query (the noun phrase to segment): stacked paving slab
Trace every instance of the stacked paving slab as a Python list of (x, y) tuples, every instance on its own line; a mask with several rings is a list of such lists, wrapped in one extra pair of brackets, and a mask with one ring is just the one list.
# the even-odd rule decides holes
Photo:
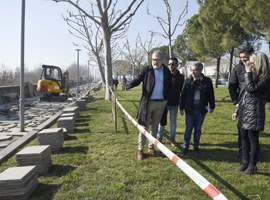
[(93, 96), (85, 96), (80, 99), (86, 100), (86, 103), (90, 103), (91, 101), (92, 99), (93, 101)]
[(30, 146), (25, 148), (16, 154), (15, 153), (17, 164), (17, 166), (28, 166), (35, 165), (37, 168), (37, 173), (40, 175), (46, 175), (52, 163), (51, 158), (51, 149), (50, 145), (43, 145), (41, 146)]
[(76, 104), (79, 108), (79, 110), (85, 110), (86, 108), (86, 103), (87, 103), (85, 99), (78, 99), (77, 101), (76, 99)]
[(50, 145), (52, 154), (53, 153), (59, 153), (61, 150), (63, 146), (64, 141), (64, 137), (63, 128), (52, 128), (48, 129), (44, 129), (37, 134), (38, 140), (41, 146), (42, 145)]
[(69, 107), (65, 108), (62, 110), (62, 114), (69, 113), (75, 113), (75, 118), (76, 120), (79, 116), (79, 107), (77, 106), (72, 106), (74, 107)]
[(35, 166), (26, 166), (22, 167), (13, 167), (9, 168), (0, 174), (0, 200), (27, 200), (31, 194), (36, 188), (38, 185), (37, 175), (36, 168)]
[(75, 117), (73, 116), (67, 117), (63, 117), (61, 116), (57, 121), (57, 127), (60, 128), (61, 128), (61, 127), (66, 129), (67, 133), (71, 133), (74, 132), (75, 121)]

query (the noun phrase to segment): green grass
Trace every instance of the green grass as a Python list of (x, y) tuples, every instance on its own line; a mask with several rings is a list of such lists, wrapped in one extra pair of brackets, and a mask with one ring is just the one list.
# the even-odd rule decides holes
[[(76, 130), (65, 142), (61, 153), (52, 155), (53, 164), (46, 176), (39, 177), (39, 185), (31, 197), (31, 200), (42, 199), (70, 200), (110, 199), (191, 199), (211, 199), (202, 190), (165, 156), (155, 157), (147, 157), (142, 161), (136, 161), (138, 130), (122, 113), (117, 107), (117, 119), (118, 131), (115, 135), (110, 102), (103, 100), (103, 91), (99, 91), (96, 102), (88, 103), (86, 111), (81, 112), (80, 118), (76, 122)], [(259, 171), (255, 176), (247, 177), (233, 171), (241, 161), (236, 157), (237, 143), (237, 135), (236, 122), (231, 120), (231, 115), (234, 108), (230, 100), (226, 87), (215, 89), (216, 101), (216, 107), (215, 112), (206, 116), (201, 139), (201, 153), (198, 157), (191, 150), (184, 160), (202, 175), (229, 199), (270, 199), (269, 185), (270, 167), (269, 161), (270, 137), (269, 105), (267, 105), (267, 119), (265, 132), (260, 134), (261, 152), (260, 161), (258, 165)], [(116, 96), (125, 109), (135, 118), (141, 94), (140, 86), (129, 91), (116, 91)], [(184, 117), (179, 115), (176, 140), (182, 144), (183, 140), (183, 133), (185, 128)], [(14, 156), (0, 166), (1, 172), (8, 168), (17, 165)], [(163, 143), (175, 153), (179, 154), (181, 147), (170, 147), (167, 133)], [(35, 140), (27, 145), (37, 145), (39, 141)]]

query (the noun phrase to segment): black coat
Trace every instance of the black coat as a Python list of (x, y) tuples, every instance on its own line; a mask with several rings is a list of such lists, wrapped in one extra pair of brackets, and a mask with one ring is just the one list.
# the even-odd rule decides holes
[[(146, 125), (147, 113), (147, 107), (150, 96), (151, 97), (154, 87), (155, 81), (154, 70), (152, 66), (148, 66), (142, 69), (142, 70), (136, 78), (128, 84), (127, 89), (129, 89), (139, 85), (142, 81), (142, 95), (140, 103), (137, 118), (138, 116), (138, 123), (144, 126)], [(164, 81), (163, 84), (163, 94), (164, 100), (168, 100), (169, 95), (171, 91), (171, 73), (169, 69), (164, 65), (163, 66)]]
[[(207, 113), (207, 109), (206, 108), (209, 103), (210, 109), (215, 109), (215, 102), (214, 91), (212, 81), (209, 77), (205, 77), (202, 73), (203, 78), (201, 84), (202, 84), (202, 88), (200, 91), (200, 111), (203, 115)], [(184, 87), (181, 95), (180, 104), (180, 110), (185, 110), (186, 113), (191, 114), (194, 112), (194, 104), (195, 84), (193, 77), (192, 77), (185, 80)]]
[(228, 87), (231, 98), (234, 105), (236, 105), (240, 99), (239, 96), (241, 92), (245, 87), (245, 66), (241, 63), (237, 65), (232, 69), (232, 70), (229, 81), (229, 85)]
[(239, 104), (239, 109), (238, 113), (239, 117), (239, 127), (246, 130), (258, 131), (262, 131), (264, 130), (265, 122), (265, 100), (263, 100), (263, 97), (266, 89), (269, 87), (270, 83), (270, 77), (267, 78), (262, 80), (257, 81), (253, 81), (253, 77), (251, 72), (245, 74), (245, 80), (246, 86), (240, 101)]
[(172, 76), (172, 88), (170, 96), (169, 94), (168, 102), (167, 106), (176, 106), (180, 104), (180, 94), (182, 90), (183, 85), (185, 80), (184, 75), (179, 72), (177, 69), (175, 74), (171, 74)]
[[(172, 88), (170, 96), (169, 94), (168, 102), (167, 106), (178, 106), (180, 103), (180, 94), (182, 90), (185, 79), (183, 74), (180, 73), (177, 69), (175, 74), (172, 74)], [(163, 126), (167, 125), (167, 115), (168, 111), (167, 107), (166, 107), (163, 114), (162, 118), (160, 122), (160, 125)]]

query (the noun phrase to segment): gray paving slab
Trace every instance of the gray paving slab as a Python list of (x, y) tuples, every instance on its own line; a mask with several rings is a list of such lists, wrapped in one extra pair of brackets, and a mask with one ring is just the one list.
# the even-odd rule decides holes
[(8, 135), (0, 135), (0, 141), (8, 140), (12, 138), (12, 136)]

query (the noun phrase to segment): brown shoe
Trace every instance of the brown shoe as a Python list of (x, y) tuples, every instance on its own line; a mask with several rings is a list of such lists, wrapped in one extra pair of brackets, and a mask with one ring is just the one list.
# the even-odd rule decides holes
[(149, 155), (153, 156), (157, 156), (157, 153), (155, 149), (153, 148), (148, 148), (148, 151)]
[(143, 160), (144, 158), (143, 150), (139, 150), (138, 152), (137, 159), (139, 160)]

